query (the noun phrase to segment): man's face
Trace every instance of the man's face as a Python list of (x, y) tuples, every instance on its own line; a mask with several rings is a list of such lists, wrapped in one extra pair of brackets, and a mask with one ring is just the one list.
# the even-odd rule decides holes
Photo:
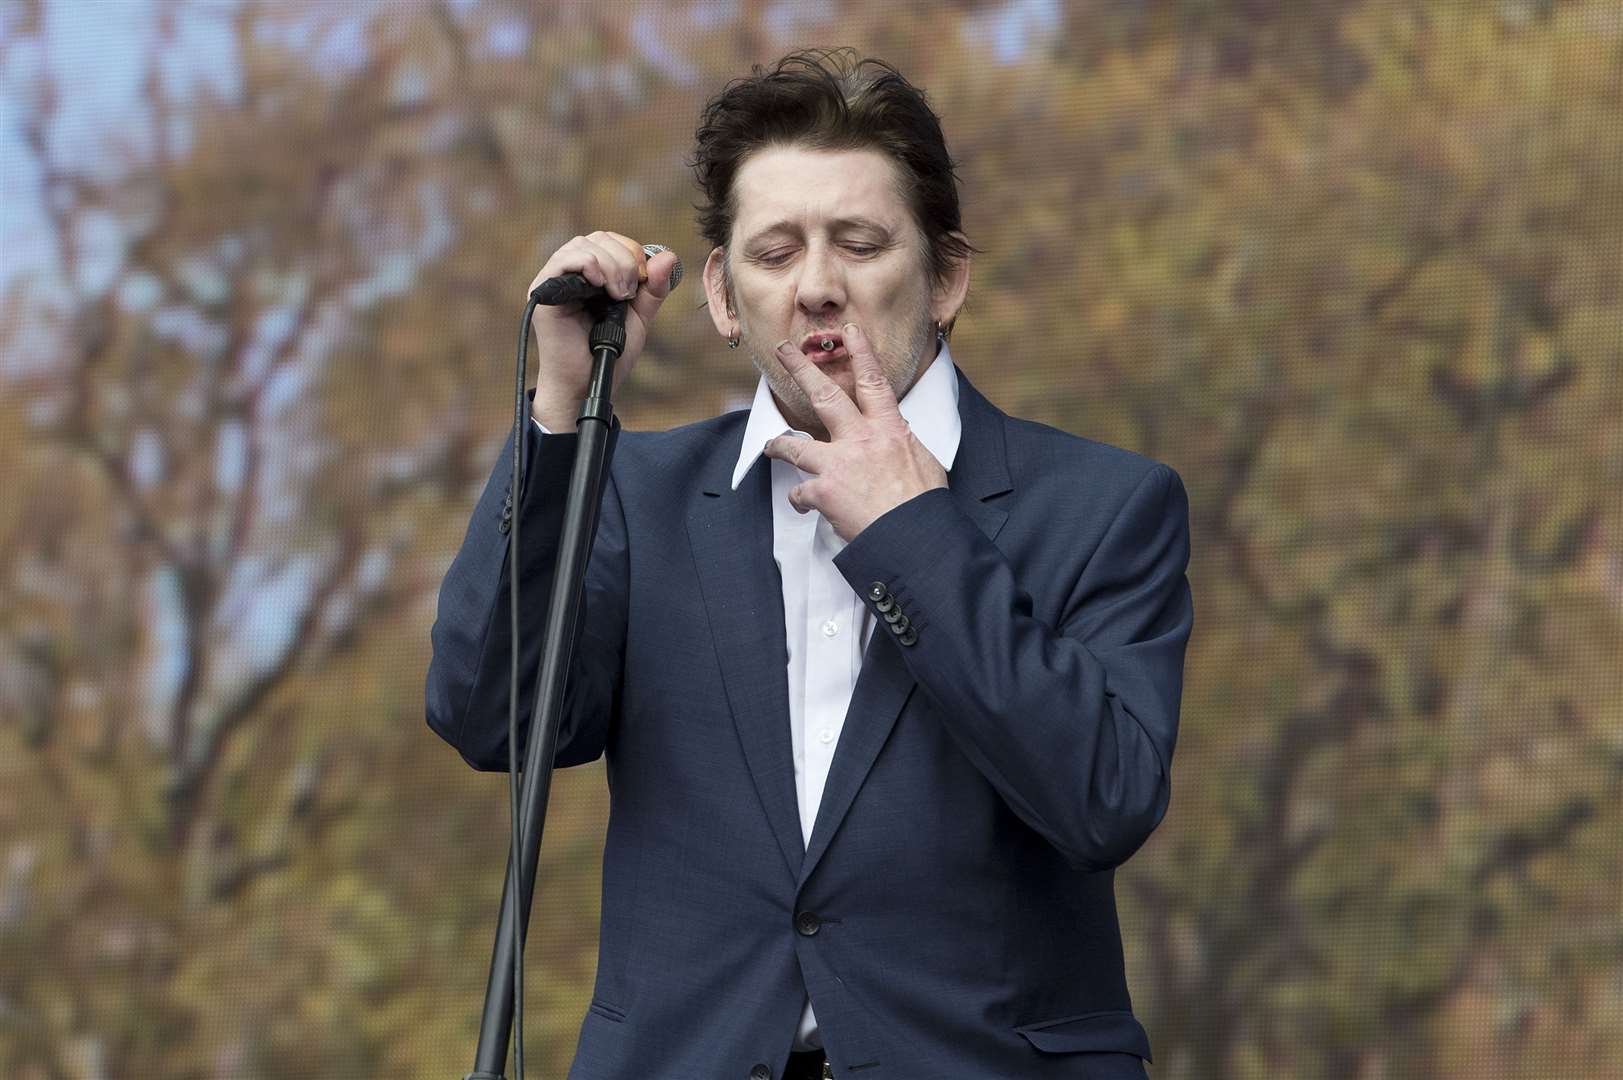
[[(827, 151), (790, 146), (764, 149), (747, 158), (734, 180), (736, 215), (728, 250), (713, 252), (705, 273), (711, 311), (721, 333), (736, 329), (742, 347), (765, 377), (786, 418), (799, 429), (825, 435), (805, 395), (773, 353), (776, 343), (788, 337), (829, 377), (854, 397), (854, 374), (840, 328), (846, 321), (858, 324), (866, 333), (898, 399), (904, 395), (936, 352), (936, 321), (950, 318), (961, 299), (961, 290), (932, 292), (922, 236), (898, 190), (894, 166), (880, 152), (865, 150)], [(722, 258), (731, 277), (731, 316), (722, 282)], [(837, 343), (832, 351), (820, 347), (824, 339)]]

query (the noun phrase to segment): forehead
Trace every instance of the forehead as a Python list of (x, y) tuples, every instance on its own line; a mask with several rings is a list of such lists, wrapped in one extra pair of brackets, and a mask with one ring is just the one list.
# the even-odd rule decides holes
[(761, 231), (783, 224), (808, 230), (839, 219), (866, 218), (896, 230), (910, 221), (909, 210), (899, 191), (896, 166), (883, 154), (873, 150), (821, 150), (795, 146), (778, 146), (757, 151), (745, 160), (734, 180), (735, 209), (734, 238), (742, 241)]

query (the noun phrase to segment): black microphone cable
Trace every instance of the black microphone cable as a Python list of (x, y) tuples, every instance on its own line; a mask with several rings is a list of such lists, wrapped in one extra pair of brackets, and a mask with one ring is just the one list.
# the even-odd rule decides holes
[(510, 886), (514, 900), (512, 950), (513, 988), (512, 1027), (514, 1080), (523, 1080), (523, 959), (527, 921), (517, 907), (521, 901), (522, 835), (523, 824), (520, 815), (520, 770), (518, 748), (519, 630), (520, 592), (520, 508), (528, 449), (527, 351), (533, 313), (540, 300), (532, 293), (525, 308), (517, 348), (515, 408), (509, 502), (504, 508), (509, 520), (510, 677), (508, 731), (510, 838)]

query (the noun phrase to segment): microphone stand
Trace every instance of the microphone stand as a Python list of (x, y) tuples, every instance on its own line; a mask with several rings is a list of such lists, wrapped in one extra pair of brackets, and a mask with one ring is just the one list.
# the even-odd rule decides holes
[(552, 591), (538, 669), (536, 694), (520, 787), (513, 776), (517, 760), (517, 706), (519, 515), (516, 506), (523, 491), (522, 467), (529, 434), (528, 400), (525, 391), (525, 362), (532, 311), (544, 299), (532, 293), (520, 330), (513, 449), (512, 512), (509, 539), (510, 617), (514, 663), (509, 700), (509, 773), (513, 836), (473, 1070), (464, 1080), (502, 1080), (508, 1042), (516, 1021), (515, 1080), (523, 1077), (522, 1000), (522, 956), (534, 889), (566, 682), (580, 609), (587, 561), (600, 510), (600, 494), (612, 417), (613, 368), (625, 345), (626, 301), (611, 301), (604, 295), (584, 305), (595, 321), (588, 340), (595, 361), (588, 392), (579, 414), (577, 447), (569, 486)]

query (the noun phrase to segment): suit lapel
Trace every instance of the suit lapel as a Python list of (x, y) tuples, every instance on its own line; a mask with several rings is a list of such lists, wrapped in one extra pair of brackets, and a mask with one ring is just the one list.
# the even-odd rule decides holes
[(787, 684), (787, 652), (780, 576), (773, 555), (769, 460), (761, 457), (734, 492), (730, 475), (738, 440), (723, 439), (687, 516), (687, 528), (733, 720), (760, 799), (792, 876), (798, 875), (804, 852), (794, 781)]
[[(830, 844), (916, 686), (899, 645), (880, 627), (874, 628), (831, 766), (805, 857), (800, 866), (799, 881), (803, 886)], [(1008, 511), (984, 501), (1012, 490), (1005, 448), (1002, 413), (974, 389), (959, 370), (959, 409), (962, 428), (959, 448), (949, 475), (949, 487), (959, 508), (974, 521), (989, 540), (994, 540), (1006, 519)]]

